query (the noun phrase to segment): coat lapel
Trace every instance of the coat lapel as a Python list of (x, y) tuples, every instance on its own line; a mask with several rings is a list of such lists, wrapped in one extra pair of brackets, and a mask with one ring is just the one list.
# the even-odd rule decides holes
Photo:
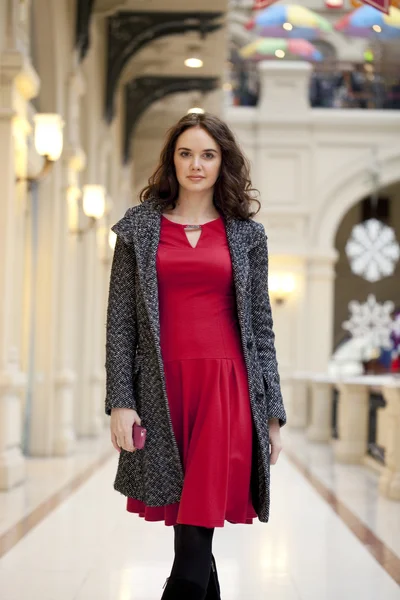
[[(161, 210), (159, 206), (149, 205), (137, 215), (138, 219), (135, 234), (135, 249), (141, 288), (148, 312), (150, 324), (159, 350), (160, 347), (160, 328), (157, 273), (156, 268), (156, 257), (160, 237), (161, 221)], [(246, 296), (247, 281), (249, 273), (249, 265), (248, 252), (249, 246), (246, 235), (247, 231), (243, 226), (243, 222), (232, 217), (226, 217), (225, 225), (232, 264), (236, 297), (238, 308), (239, 322), (243, 314), (243, 308)], [(242, 331), (245, 323), (240, 322)]]

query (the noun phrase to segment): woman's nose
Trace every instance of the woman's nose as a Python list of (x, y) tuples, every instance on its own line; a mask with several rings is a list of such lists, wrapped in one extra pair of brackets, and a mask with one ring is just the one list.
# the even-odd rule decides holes
[(192, 167), (193, 169), (197, 169), (197, 170), (199, 169), (201, 165), (200, 164), (200, 159), (198, 159), (194, 158), (192, 162)]

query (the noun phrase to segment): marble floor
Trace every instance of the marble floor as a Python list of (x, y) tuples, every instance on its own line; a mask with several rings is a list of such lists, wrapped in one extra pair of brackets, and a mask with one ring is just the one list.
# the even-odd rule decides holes
[[(173, 530), (158, 523), (148, 523), (126, 512), (124, 498), (113, 490), (112, 485), (118, 455), (104, 456), (108, 441), (108, 435), (102, 445), (81, 446), (76, 458), (38, 461), (30, 469), (27, 485), (6, 494), (0, 494), (0, 600), (160, 600), (162, 587), (171, 567)], [(354, 534), (344, 518), (321, 495), (320, 491), (291, 459), (295, 447), (297, 455), (325, 488), (336, 494), (338, 503), (347, 507), (355, 519), (366, 526), (374, 538), (394, 557), (395, 565), (400, 564), (400, 503), (386, 503), (376, 493), (377, 476), (369, 469), (357, 467), (339, 467), (333, 463), (328, 446), (306, 444), (303, 435), (287, 431), (284, 438), (287, 452), (272, 469), (271, 519), (269, 524), (228, 525), (215, 531), (214, 550), (219, 570), (223, 600), (353, 600), (358, 597), (364, 600), (400, 600), (400, 577), (393, 577), (371, 553), (368, 540)], [(46, 494), (52, 501), (36, 522), (28, 524), (19, 540), (15, 539), (1, 553), (1, 539), (18, 529), (17, 524), (46, 504)], [(80, 482), (68, 490), (68, 478)]]

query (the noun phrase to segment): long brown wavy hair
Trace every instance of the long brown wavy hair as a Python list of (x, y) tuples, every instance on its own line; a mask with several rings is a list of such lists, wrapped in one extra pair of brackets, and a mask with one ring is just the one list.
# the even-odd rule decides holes
[[(243, 154), (232, 132), (226, 124), (216, 116), (207, 113), (203, 114), (190, 113), (181, 118), (178, 123), (168, 130), (165, 144), (161, 152), (159, 163), (155, 171), (148, 180), (148, 184), (140, 193), (140, 202), (156, 199), (162, 209), (175, 208), (179, 190), (179, 183), (177, 179), (174, 163), (174, 154), (177, 140), (182, 133), (191, 127), (200, 127), (206, 131), (220, 147), (222, 158), (220, 172), (214, 187), (214, 204), (218, 211), (225, 216), (229, 216), (243, 220), (251, 218), (259, 212), (261, 205), (254, 193), (259, 191), (252, 187), (250, 176), (250, 168), (248, 160)], [(258, 210), (252, 213), (251, 206), (253, 202), (258, 203)]]

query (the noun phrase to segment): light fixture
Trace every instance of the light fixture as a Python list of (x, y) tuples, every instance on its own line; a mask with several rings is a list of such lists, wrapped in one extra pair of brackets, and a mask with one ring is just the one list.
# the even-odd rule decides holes
[(70, 231), (71, 234), (75, 234), (81, 237), (95, 226), (97, 221), (103, 217), (106, 211), (106, 191), (103, 185), (91, 184), (83, 186), (82, 201), (83, 211), (86, 216), (89, 217), (89, 225), (85, 228), (77, 228)]
[(57, 161), (61, 156), (63, 145), (63, 136), (62, 129), (64, 124), (60, 116), (56, 114), (43, 113), (34, 115), (35, 129), (35, 146), (38, 153), (39, 154), (46, 157), (52, 162)]
[(185, 59), (184, 63), (186, 67), (193, 68), (199, 68), (203, 67), (203, 62), (201, 54), (201, 50), (199, 46), (193, 46), (188, 49), (189, 56)]
[(37, 113), (34, 117), (34, 142), (37, 153), (46, 159), (41, 170), (37, 175), (24, 178), (17, 178), (17, 181), (27, 181), (32, 190), (33, 185), (43, 179), (48, 173), (54, 163), (60, 158), (63, 147), (63, 132), (64, 122), (60, 115), (53, 113)]
[(280, 59), (285, 57), (285, 52), (283, 50), (279, 49), (275, 51), (275, 56)]
[(185, 66), (189, 67), (190, 68), (199, 68), (203, 67), (204, 62), (200, 59), (195, 57), (193, 57), (186, 59), (184, 62)]
[(187, 114), (193, 113), (198, 114), (204, 114), (205, 112), (205, 110), (200, 107), (191, 107), (187, 112)]
[(377, 25), (373, 25), (372, 28), (375, 32), (379, 33), (383, 31), (382, 30), (381, 26)]
[(106, 195), (105, 188), (101, 185), (93, 185), (85, 185), (83, 188), (83, 210), (86, 215), (91, 218), (98, 219), (102, 218), (105, 212)]
[(291, 23), (287, 22), (286, 21), (283, 25), (283, 29), (285, 29), (287, 31), (292, 31), (293, 29), (293, 25)]
[(290, 295), (295, 289), (295, 277), (291, 274), (287, 274), (283, 273), (281, 274), (274, 274), (269, 277), (269, 290), (270, 294), (274, 301), (278, 304), (283, 304)]

